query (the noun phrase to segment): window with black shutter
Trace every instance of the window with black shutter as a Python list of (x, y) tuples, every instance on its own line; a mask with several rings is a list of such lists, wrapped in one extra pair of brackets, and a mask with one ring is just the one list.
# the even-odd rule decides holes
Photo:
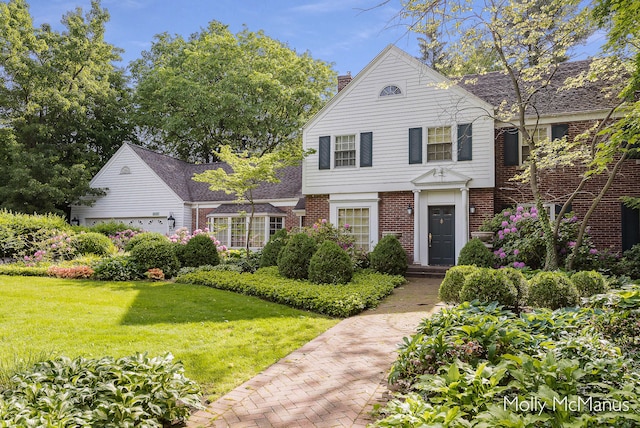
[(472, 124), (462, 124), (458, 126), (458, 149), (458, 161), (468, 161), (472, 160)]
[(319, 139), (319, 169), (330, 169), (331, 163), (331, 136), (320, 136)]
[(422, 128), (409, 128), (409, 164), (422, 164)]
[(360, 167), (372, 167), (372, 132), (360, 133)]
[(511, 128), (503, 130), (504, 152), (504, 166), (516, 166), (520, 164), (519, 153), (519, 133), (517, 128)]

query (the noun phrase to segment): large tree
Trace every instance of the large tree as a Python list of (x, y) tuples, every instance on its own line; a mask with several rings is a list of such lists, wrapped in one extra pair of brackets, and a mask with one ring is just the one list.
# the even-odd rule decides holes
[(324, 103), (334, 91), (335, 74), (329, 64), (312, 58), (308, 53), (299, 54), (261, 32), (254, 33), (246, 29), (234, 36), (225, 25), (214, 21), (205, 29), (186, 40), (179, 36), (158, 35), (149, 51), (131, 65), (137, 82), (136, 101), (138, 109), (138, 122), (149, 146), (188, 161), (210, 162), (216, 159), (216, 151), (223, 145), (228, 145), (234, 150), (262, 154), (289, 144), (300, 144), (302, 126)]
[(92, 2), (90, 11), (85, 14), (79, 8), (62, 16), (63, 32), (54, 31), (48, 23), (35, 29), (26, 0), (12, 0), (7, 3), (0, 3), (0, 168), (0, 207), (21, 212), (47, 212), (68, 213), (69, 204), (86, 202), (83, 196), (100, 192), (89, 188), (89, 180), (123, 142), (133, 135), (133, 129), (126, 120), (130, 94), (123, 71), (115, 68), (112, 62), (119, 59), (118, 50), (104, 41), (104, 28), (109, 16), (96, 0)]
[[(609, 173), (607, 183), (611, 183), (616, 174), (607, 167), (619, 157), (620, 144), (606, 145), (597, 134), (604, 125), (593, 129), (587, 144), (587, 138), (569, 143), (566, 139), (552, 141), (536, 137), (530, 126), (537, 127), (540, 118), (538, 105), (547, 101), (545, 93), (552, 83), (561, 64), (571, 58), (578, 46), (585, 41), (595, 28), (591, 15), (590, 5), (579, 0), (487, 0), (481, 4), (464, 0), (445, 1), (439, 0), (404, 0), (403, 14), (412, 19), (412, 28), (420, 31), (421, 27), (415, 23), (432, 14), (441, 14), (441, 33), (453, 35), (459, 54), (451, 58), (451, 75), (460, 75), (469, 71), (466, 59), (473, 57), (476, 51), (492, 51), (498, 58), (499, 70), (508, 77), (510, 96), (505, 98), (491, 115), (495, 120), (516, 127), (530, 151), (522, 173), (516, 179), (527, 184), (540, 214), (547, 251), (545, 265), (546, 270), (558, 268), (557, 236), (561, 215), (553, 225), (544, 209), (545, 197), (541, 190), (541, 178), (546, 169), (579, 164), (585, 171), (582, 181), (577, 188), (569, 191), (570, 196), (562, 208), (563, 214), (573, 199), (583, 188), (593, 174)], [(620, 81), (621, 62), (613, 60), (605, 68), (600, 61), (589, 72), (565, 83), (559, 90), (583, 85), (589, 80), (608, 79), (612, 82)], [(481, 65), (476, 72), (481, 73), (486, 71)], [(609, 89), (613, 95), (616, 90), (613, 84)], [(591, 213), (599, 201), (595, 198)]]

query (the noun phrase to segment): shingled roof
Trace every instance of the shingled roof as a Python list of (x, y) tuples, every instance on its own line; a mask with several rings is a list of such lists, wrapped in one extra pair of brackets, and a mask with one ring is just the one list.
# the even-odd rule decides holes
[[(616, 97), (608, 97), (605, 90), (606, 82), (601, 81), (595, 82), (587, 82), (583, 87), (559, 90), (564, 84), (567, 78), (575, 77), (589, 69), (590, 60), (560, 63), (550, 83), (550, 84), (536, 95), (533, 102), (539, 115), (542, 116), (600, 111), (609, 109), (616, 104)], [(501, 71), (477, 75), (464, 76), (458, 85), (496, 107), (504, 101), (509, 105), (513, 105), (516, 100), (515, 92), (509, 76)], [(527, 114), (534, 114), (534, 110), (528, 109)]]
[[(205, 164), (193, 164), (170, 157), (133, 144), (127, 143), (130, 148), (184, 201), (195, 202), (220, 201), (232, 201), (236, 199), (233, 194), (227, 194), (222, 191), (211, 191), (206, 183), (196, 182), (192, 180), (193, 175), (212, 169), (222, 168), (229, 172), (231, 168), (226, 164), (221, 162)], [(277, 199), (298, 198), (302, 196), (301, 186), (302, 182), (302, 165), (284, 168), (278, 172), (279, 183), (264, 183), (253, 192), (254, 199)]]

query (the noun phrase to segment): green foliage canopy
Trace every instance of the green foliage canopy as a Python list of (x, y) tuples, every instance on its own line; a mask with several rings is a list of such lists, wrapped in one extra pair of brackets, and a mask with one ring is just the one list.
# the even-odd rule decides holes
[(333, 92), (335, 73), (327, 63), (314, 59), (307, 53), (299, 54), (261, 32), (254, 33), (245, 29), (234, 36), (225, 25), (213, 20), (207, 28), (185, 40), (181, 36), (157, 35), (150, 50), (143, 53), (143, 58), (132, 63), (132, 72), (137, 82), (136, 103), (138, 107), (137, 120), (155, 149), (159, 148), (186, 161), (210, 162), (215, 159), (215, 153), (220, 146), (229, 145), (235, 150), (263, 154), (288, 144), (300, 144), (300, 128), (324, 103)]
[(0, 206), (17, 212), (66, 213), (71, 203), (83, 203), (82, 196), (102, 193), (89, 187), (89, 180), (124, 141), (133, 139), (133, 129), (126, 118), (129, 111), (130, 92), (124, 72), (115, 68), (111, 61), (119, 60), (118, 49), (104, 41), (105, 25), (109, 18), (107, 11), (101, 8), (99, 1), (92, 1), (90, 10), (84, 15), (80, 8), (63, 16), (62, 21), (65, 30), (61, 32), (53, 31), (48, 23), (35, 29), (26, 0), (13, 0), (0, 4), (0, 174), (3, 178), (0, 188)]

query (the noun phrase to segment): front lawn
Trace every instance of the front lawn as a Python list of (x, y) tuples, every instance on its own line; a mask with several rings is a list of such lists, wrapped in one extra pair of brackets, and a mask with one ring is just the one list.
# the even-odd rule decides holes
[(0, 276), (0, 369), (14, 366), (20, 359), (47, 358), (58, 356), (97, 358), (105, 356), (121, 357), (144, 351), (151, 356), (165, 355), (168, 351), (184, 363), (186, 375), (200, 384), (206, 394), (212, 398), (218, 397), (299, 347), (339, 321), (254, 298), (201, 286), (160, 282), (107, 282), (45, 278)]

